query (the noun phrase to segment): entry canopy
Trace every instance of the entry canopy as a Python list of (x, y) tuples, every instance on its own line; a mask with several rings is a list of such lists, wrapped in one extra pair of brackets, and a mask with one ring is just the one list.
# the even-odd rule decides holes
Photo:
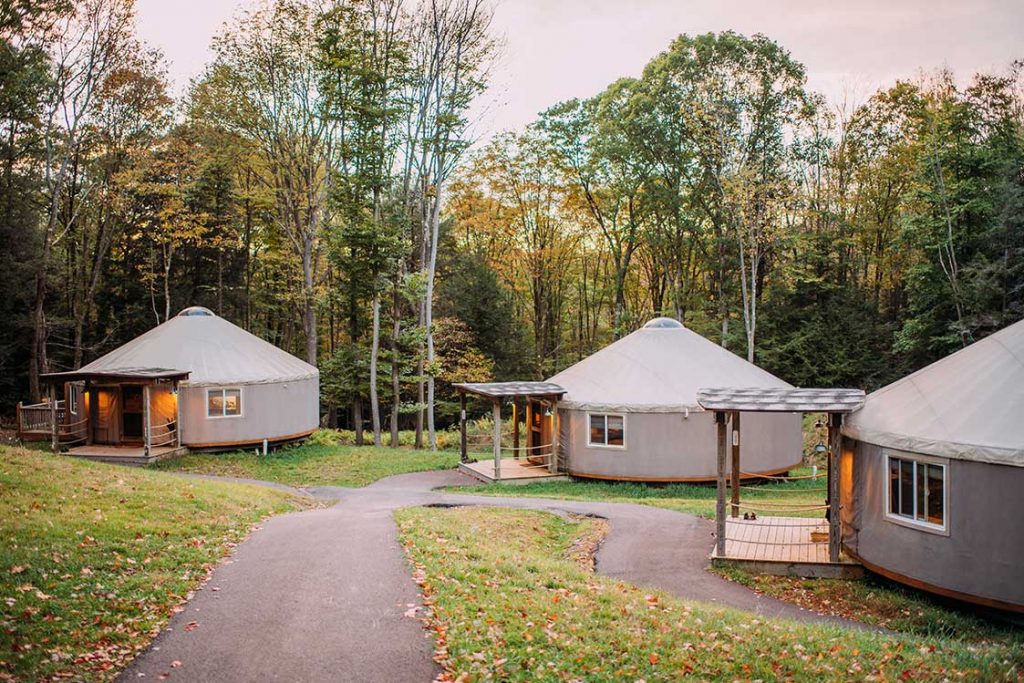
[(560, 398), (566, 390), (559, 385), (547, 382), (523, 381), (512, 381), (510, 382), (478, 383), (460, 383), (452, 385), (458, 390), (491, 398), (507, 398), (529, 396), (544, 396)]
[(811, 388), (781, 389), (738, 388), (703, 388), (698, 391), (697, 398), (699, 405), (706, 410), (721, 411), (756, 412), (801, 412), (824, 413), (849, 413), (861, 407), (866, 399), (864, 391), (857, 389)]
[(863, 408), (848, 419), (843, 429), (846, 436), (875, 445), (934, 456), (1024, 467), (1024, 321), (1016, 323), (869, 395)]

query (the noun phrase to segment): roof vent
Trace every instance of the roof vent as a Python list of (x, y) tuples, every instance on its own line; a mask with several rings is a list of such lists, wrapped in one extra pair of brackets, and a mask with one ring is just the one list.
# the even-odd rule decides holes
[(190, 317), (197, 316), (213, 317), (214, 313), (206, 307), (198, 306), (192, 306), (184, 309), (177, 315), (180, 317)]
[(684, 328), (683, 324), (673, 318), (665, 317), (658, 317), (647, 322), (643, 327), (643, 329), (680, 329)]

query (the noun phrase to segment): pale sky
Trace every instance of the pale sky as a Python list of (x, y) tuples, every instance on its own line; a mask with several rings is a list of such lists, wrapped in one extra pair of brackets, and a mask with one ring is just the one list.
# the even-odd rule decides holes
[[(807, 69), (809, 88), (824, 93), (834, 104), (845, 97), (858, 104), (878, 88), (901, 78), (912, 78), (922, 69), (951, 68), (962, 81), (978, 70), (1003, 71), (1013, 59), (1024, 59), (1024, 0), (702, 0), (497, 0), (493, 29), (504, 41), (503, 53), (493, 75), (492, 89), (478, 107), (483, 119), (477, 133), (484, 137), (499, 130), (518, 129), (532, 121), (538, 112), (564, 99), (594, 95), (620, 76), (638, 76), (644, 65), (681, 33), (693, 34), (731, 29), (744, 34), (763, 33), (790, 51)], [(210, 60), (209, 41), (239, 8), (266, 0), (137, 0), (139, 37), (164, 51), (177, 92)]]

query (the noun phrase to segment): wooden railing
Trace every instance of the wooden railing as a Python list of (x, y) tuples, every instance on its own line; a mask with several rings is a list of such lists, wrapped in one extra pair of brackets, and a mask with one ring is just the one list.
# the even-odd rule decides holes
[(151, 448), (178, 445), (178, 434), (176, 421), (170, 420), (162, 425), (151, 425), (149, 435), (149, 445)]
[(65, 404), (64, 400), (58, 400), (53, 408), (49, 402), (29, 405), (19, 405), (17, 409), (19, 434), (52, 434), (54, 412), (56, 416), (57, 424), (62, 424), (65, 417)]

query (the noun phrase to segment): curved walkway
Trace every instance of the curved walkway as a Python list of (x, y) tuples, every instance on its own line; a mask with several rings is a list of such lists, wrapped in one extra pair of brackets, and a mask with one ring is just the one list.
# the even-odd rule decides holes
[(339, 500), (331, 507), (273, 517), (241, 544), (151, 645), (121, 676), (120, 680), (208, 681), (431, 681), (440, 671), (432, 660), (433, 642), (414, 615), (421, 600), (398, 539), (392, 512), (401, 507), (429, 504), (481, 505), (536, 509), (604, 516), (611, 528), (596, 557), (597, 572), (638, 585), (654, 587), (679, 596), (771, 616), (855, 626), (850, 622), (822, 616), (758, 594), (706, 571), (713, 523), (690, 515), (642, 505), (463, 495), (433, 488), (476, 482), (454, 471), (409, 474), (390, 477), (360, 489), (324, 487), (301, 491), (318, 498)]

